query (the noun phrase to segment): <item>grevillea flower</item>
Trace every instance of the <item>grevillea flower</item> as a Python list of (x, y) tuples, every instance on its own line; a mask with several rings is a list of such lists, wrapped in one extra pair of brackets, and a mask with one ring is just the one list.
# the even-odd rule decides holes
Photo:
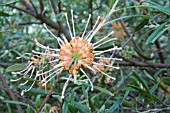
[[(114, 35), (115, 37), (119, 38), (124, 39), (124, 36), (126, 36), (126, 34), (120, 22), (116, 22), (112, 24), (112, 28), (113, 27), (115, 32)], [(127, 24), (126, 23), (126, 25), (127, 25)]]
[(85, 68), (91, 71), (95, 74), (99, 72), (104, 75), (114, 80), (115, 80), (115, 77), (111, 76), (104, 72), (105, 71), (105, 67), (109, 67), (110, 71), (114, 68), (115, 69), (119, 69), (119, 67), (112, 66), (112, 63), (109, 63), (113, 60), (121, 60), (123, 59), (108, 57), (104, 57), (104, 53), (112, 52), (113, 51), (117, 50), (121, 50), (121, 47), (113, 46), (111, 48), (104, 50), (99, 50), (98, 48), (103, 46), (108, 43), (112, 43), (118, 38), (108, 38), (115, 32), (111, 31), (108, 35), (105, 36), (93, 43), (92, 40), (96, 34), (104, 24), (106, 20), (104, 18), (102, 22), (99, 22), (100, 17), (98, 17), (92, 29), (88, 32), (86, 32), (91, 16), (90, 14), (87, 20), (87, 22), (83, 32), (81, 36), (77, 36), (75, 30), (74, 23), (73, 10), (71, 10), (71, 19), (72, 27), (71, 27), (68, 19), (67, 14), (65, 14), (66, 20), (70, 34), (71, 38), (70, 42), (64, 35), (61, 39), (61, 37), (57, 37), (49, 30), (45, 24), (44, 25), (44, 26), (50, 34), (56, 38), (60, 47), (61, 48), (50, 48), (45, 46), (41, 44), (36, 40), (35, 41), (36, 45), (44, 49), (49, 51), (53, 51), (52, 55), (48, 52), (44, 53), (36, 51), (31, 51), (35, 54), (41, 55), (46, 57), (47, 59), (47, 55), (50, 59), (54, 59), (50, 61), (50, 63), (54, 63), (52, 68), (44, 72), (40, 71), (38, 71), (37, 76), (40, 76), (48, 74), (49, 75), (45, 76), (43, 80), (41, 80), (42, 85), (46, 85), (50, 80), (63, 71), (67, 71), (69, 72), (69, 76), (63, 88), (61, 98), (64, 98), (64, 94), (69, 81), (73, 75), (74, 79), (74, 83), (77, 83), (77, 76), (80, 70), (87, 78), (91, 85), (91, 90), (93, 90), (93, 84), (90, 79), (88, 75), (86, 73)]

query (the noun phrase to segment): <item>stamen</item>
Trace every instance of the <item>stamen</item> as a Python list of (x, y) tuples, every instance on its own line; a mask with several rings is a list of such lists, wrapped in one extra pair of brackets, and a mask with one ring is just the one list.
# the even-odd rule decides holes
[[(60, 38), (57, 37), (48, 29), (45, 23), (43, 24), (47, 31), (50, 33), (53, 37), (57, 39), (59, 45), (60, 45), (61, 48), (62, 44), (64, 44), (64, 42)], [(60, 41), (62, 42), (60, 43)], [(62, 43), (62, 44), (61, 43)]]
[(112, 68), (119, 69), (119, 67), (115, 67), (110, 65), (107, 65), (99, 63), (93, 62), (93, 64), (101, 65), (104, 66)]
[(88, 76), (81, 67), (80, 69), (85, 76), (86, 76), (90, 83), (92, 88), (91, 89), (93, 92), (93, 84)]
[[(33, 73), (35, 69), (35, 65), (32, 70), (31, 74), (29, 78), (32, 78)], [(29, 80), (26, 81), (26, 82), (19, 84), (21, 85), (25, 85)]]
[(35, 39), (35, 41), (36, 45), (44, 49), (47, 49), (56, 51), (60, 51), (60, 49), (55, 49), (47, 47), (41, 44), (36, 40), (38, 39)]
[(55, 60), (50, 61), (47, 63), (51, 63), (59, 61), (59, 59), (55, 59)]
[(90, 35), (94, 30), (94, 29), (96, 26), (100, 18), (100, 16), (98, 16), (97, 20), (93, 27), (93, 28), (85, 38), (85, 40), (88, 40), (88, 38)]
[(122, 59), (120, 58), (112, 58), (100, 57), (94, 57), (97, 59), (103, 59), (101, 58), (111, 60), (117, 60), (122, 61)]
[(57, 57), (60, 55), (58, 54), (51, 54), (38, 52), (34, 50), (31, 51), (36, 54), (46, 55), (50, 56)]
[(33, 53), (25, 53), (23, 54), (19, 57), (16, 57), (16, 59), (19, 59), (25, 56), (25, 55), (29, 55)]
[(35, 83), (36, 78), (37, 80), (38, 74), (38, 70), (34, 79), (34, 81), (29, 88), (30, 89), (25, 89), (25, 92), (30, 91), (34, 85)]
[(67, 23), (71, 37), (72, 40), (73, 38), (73, 36), (71, 30), (70, 25), (68, 21), (67, 13), (65, 13), (65, 15)]
[(77, 76), (78, 75), (74, 74), (74, 84), (77, 84)]
[(94, 69), (95, 68), (100, 72), (110, 78), (114, 80), (116, 80), (116, 78), (110, 76), (99, 69), (95, 66), (93, 64)]
[(96, 71), (92, 68), (93, 67), (88, 66), (87, 67), (87, 68), (94, 72)]
[(24, 70), (17, 72), (12, 72), (12, 74), (19, 74), (27, 70), (33, 63), (32, 61)]
[(85, 29), (81, 37), (82, 38), (83, 38), (87, 28), (89, 22), (91, 17), (91, 14), (89, 14), (89, 19), (88, 17), (87, 23), (85, 27)]
[(62, 91), (61, 99), (64, 99), (64, 95), (66, 88), (68, 85), (69, 81), (72, 76), (73, 75), (69, 75), (69, 77), (65, 83)]
[(102, 26), (104, 24), (105, 20), (105, 18), (98, 26), (94, 31), (87, 41), (90, 43), (93, 37)]
[(51, 75), (53, 75), (55, 73), (60, 72), (60, 71), (62, 68), (59, 69), (53, 72), (49, 75), (44, 78), (43, 79), (41, 82), (42, 84), (45, 80), (46, 81), (47, 78), (51, 77)]
[(52, 79), (58, 74), (60, 74), (63, 70), (63, 68), (61, 68), (58, 73), (55, 74), (49, 79), (44, 83), (41, 85), (44, 86)]
[(114, 31), (111, 32), (106, 36), (95, 43), (92, 45), (94, 46), (102, 41), (108, 37), (115, 32), (112, 32)]
[(123, 48), (119, 47), (119, 49), (116, 45), (115, 47), (107, 50), (101, 51), (93, 51), (96, 52), (100, 52), (93, 55), (97, 56), (95, 55), (100, 55), (100, 54), (114, 50), (121, 50)]
[(64, 42), (68, 43), (68, 41), (64, 35), (63, 36)]
[(75, 31), (74, 21), (73, 10), (71, 9), (72, 22), (73, 30), (74, 38), (76, 36)]
[(14, 80), (12, 79), (9, 81), (14, 82), (15, 82), (19, 80), (20, 80), (25, 77), (32, 68), (32, 67), (33, 66), (29, 67), (29, 69), (25, 72), (23, 76), (19, 78)]
[(111, 39), (110, 39), (104, 42), (99, 44), (96, 46), (94, 46), (94, 50), (95, 49), (100, 46), (104, 44), (113, 40), (117, 40), (117, 38), (113, 38)]
[(37, 74), (39, 75), (43, 75), (49, 73), (57, 68), (61, 66), (61, 64), (58, 64), (51, 69), (43, 73)]

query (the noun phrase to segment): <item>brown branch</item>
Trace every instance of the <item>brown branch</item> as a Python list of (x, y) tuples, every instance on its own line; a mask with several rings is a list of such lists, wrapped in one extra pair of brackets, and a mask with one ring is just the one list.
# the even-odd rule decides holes
[(54, 84), (51, 88), (48, 94), (44, 100), (42, 104), (39, 108), (37, 112), (38, 113), (40, 113), (42, 109), (50, 97), (53, 91), (61, 77), (62, 73), (60, 74), (59, 74), (57, 79), (56, 80)]
[(50, 0), (51, 5), (55, 14), (59, 14), (59, 11), (58, 11), (54, 1), (52, 0)]
[(37, 24), (42, 24), (42, 22), (21, 22), (17, 24), (20, 25), (24, 25)]
[(124, 66), (128, 67), (127, 66), (142, 67), (146, 67), (159, 68), (170, 68), (170, 63), (169, 65), (160, 63), (153, 63), (149, 62), (145, 63), (141, 62), (138, 62), (134, 61), (136, 62), (132, 61), (134, 62), (115, 62), (114, 65), (118, 66), (116, 65)]
[(92, 31), (93, 25), (93, 2), (92, 4), (93, 0), (88, 1), (90, 2), (89, 5), (91, 17), (90, 22), (91, 23), (90, 28)]
[(38, 14), (38, 12), (33, 2), (31, 1), (33, 0), (30, 0), (30, 2), (36, 14)]
[(125, 61), (127, 61), (123, 63), (119, 62), (121, 63), (117, 63), (125, 66), (132, 66), (145, 67), (161, 68), (170, 68), (170, 64), (157, 63), (147, 62), (146, 63), (135, 61), (136, 60), (127, 59), (120, 55), (115, 54), (116, 57), (121, 58)]
[(29, 3), (25, 0), (21, 0), (24, 5), (25, 5), (28, 10), (35, 13), (36, 15), (36, 12), (34, 8), (32, 7), (30, 3)]
[[(124, 20), (119, 20), (119, 21), (122, 26), (122, 27), (129, 38), (131, 37), (131, 34), (130, 33), (127, 29), (123, 21)], [(132, 36), (131, 40), (136, 49), (141, 53), (142, 53), (142, 51), (138, 45), (133, 38)], [(114, 13), (115, 17), (118, 18), (120, 17), (116, 14), (118, 13)]]
[[(59, 26), (61, 30), (66, 36), (67, 39), (71, 40), (70, 36), (66, 35), (67, 34), (66, 30), (61, 22), (62, 21), (58, 21)], [(57, 8), (54, 1), (52, 0), (50, 0), (51, 5), (55, 14), (60, 14), (59, 9), (57, 9)], [(59, 4), (60, 6), (60, 3)], [(58, 7), (59, 7), (59, 6), (58, 5)]]
[(64, 33), (65, 36), (69, 39), (71, 39), (69, 35), (67, 33), (66, 29), (62, 26), (61, 21), (59, 25), (53, 21), (45, 17), (45, 15), (41, 15), (40, 13), (40, 15), (35, 13), (36, 12), (31, 12), (30, 10), (26, 10), (15, 6), (13, 5), (9, 5), (9, 7), (16, 9), (20, 11), (28, 14), (34, 17), (39, 20), (43, 23), (45, 23), (49, 26), (57, 30), (60, 30), (58, 31)]
[[(149, 67), (158, 68), (170, 68), (170, 64), (157, 63), (145, 62), (147, 63), (139, 62), (134, 60), (126, 59), (123, 57), (119, 55), (120, 56), (116, 55), (114, 56), (118, 56), (118, 57), (123, 59), (123, 60), (127, 62), (116, 62), (114, 63), (115, 65), (128, 66), (145, 67)], [(16, 63), (14, 63), (0, 62), (0, 66), (7, 67), (12, 65)], [(21, 64), (25, 64), (27, 63), (23, 63)]]
[[(161, 52), (159, 53), (158, 54), (159, 58), (161, 63), (165, 63), (164, 62), (163, 54)], [(157, 39), (155, 42), (155, 46), (156, 44), (157, 49), (161, 51), (161, 48), (159, 43)]]
[[(35, 106), (35, 102), (32, 101), (32, 100), (25, 98), (16, 92), (15, 92), (12, 90), (11, 90), (16, 97), (18, 97), (18, 98), (23, 100), (24, 102), (29, 103), (33, 106)], [(7, 88), (6, 90), (3, 86), (0, 86), (0, 90), (2, 91), (3, 89), (6, 93), (7, 92)]]
[[(0, 72), (0, 79), (2, 82), (2, 83), (6, 89), (8, 93), (11, 97), (13, 101), (17, 101), (17, 99), (11, 90), (8, 86), (8, 85), (5, 80), (2, 74)], [(20, 113), (24, 113), (24, 112), (21, 107), (20, 105), (16, 104), (16, 106), (17, 108)]]
[(35, 13), (28, 10), (23, 9), (15, 6), (14, 5), (10, 5), (8, 6), (14, 9), (16, 9), (20, 11), (28, 14), (33, 16), (37, 16), (36, 15)]
[(44, 4), (42, 0), (39, 0), (39, 2), (41, 13), (41, 15), (44, 10)]

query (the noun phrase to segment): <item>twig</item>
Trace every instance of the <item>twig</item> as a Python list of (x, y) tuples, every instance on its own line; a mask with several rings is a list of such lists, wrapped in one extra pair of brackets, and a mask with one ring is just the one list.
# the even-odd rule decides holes
[(152, 109), (145, 111), (139, 113), (152, 113), (150, 112), (159, 113), (165, 111), (170, 110), (170, 107), (167, 107), (163, 108), (158, 108)]
[(59, 14), (59, 12), (56, 7), (55, 2), (52, 0), (50, 0), (51, 5), (55, 14)]
[[(11, 90), (8, 86), (8, 85), (5, 80), (2, 74), (0, 72), (0, 79), (2, 82), (2, 83), (11, 97), (13, 101), (17, 101), (16, 97), (15, 96)], [(24, 112), (20, 105), (16, 104), (16, 106), (18, 110), (20, 113), (24, 113)]]
[[(59, 10), (60, 11), (61, 10), (57, 9), (57, 8), (54, 1), (52, 0), (50, 0), (51, 5), (55, 14), (60, 14)], [(63, 32), (65, 34), (67, 34), (67, 33), (62, 23), (60, 22), (62, 21), (58, 21), (59, 26), (60, 28)], [(66, 36), (66, 37), (69, 41), (70, 40), (72, 39), (67, 35)], [(59, 2), (58, 7), (61, 7), (59, 5), (61, 4)]]
[[(159, 53), (158, 54), (159, 58), (161, 63), (165, 63), (164, 62), (163, 54), (161, 52)], [(161, 51), (161, 48), (159, 43), (157, 39), (155, 42), (155, 44), (156, 46), (159, 51)]]
[(17, 24), (20, 25), (24, 25), (37, 24), (42, 24), (42, 22), (21, 22)]
[(91, 23), (90, 28), (92, 31), (93, 25), (93, 2), (92, 4), (93, 0), (90, 0), (89, 7), (90, 5), (90, 12), (91, 16), (90, 23)]
[(29, 3), (25, 0), (21, 0), (22, 2), (26, 7), (26, 8), (32, 12), (34, 12), (36, 15), (36, 12), (34, 8), (32, 7), (30, 3)]
[[(18, 98), (23, 100), (24, 102), (29, 103), (33, 106), (35, 106), (35, 102), (32, 101), (32, 100), (25, 98), (16, 92), (15, 92), (12, 90), (11, 90), (16, 97), (18, 97)], [(7, 92), (7, 88), (6, 90), (3, 86), (0, 86), (0, 90), (3, 91), (3, 90)]]
[(123, 48), (132, 40), (134, 35), (131, 35), (129, 39), (124, 43), (123, 43), (121, 47)]
[[(121, 20), (119, 20), (119, 21), (122, 26), (122, 27), (129, 38), (131, 38), (131, 39), (132, 42), (136, 49), (141, 53), (142, 53), (142, 51), (139, 47), (138, 45), (133, 38), (134, 37), (131, 37), (131, 35), (127, 29), (123, 21)], [(118, 16), (115, 12), (114, 14), (117, 19), (118, 17)]]
[(117, 64), (125, 66), (132, 66), (145, 67), (161, 68), (170, 68), (170, 64), (157, 63), (147, 62), (146, 63), (135, 61), (136, 60), (127, 59), (120, 55), (115, 54), (115, 56), (118, 56), (116, 57), (121, 58), (125, 61), (127, 62), (118, 62)]
[(40, 13), (41, 15), (44, 10), (44, 4), (42, 0), (38, 0), (39, 2), (39, 4), (41, 12), (42, 13)]
[(62, 73), (60, 74), (59, 74), (57, 79), (56, 80), (54, 84), (51, 88), (48, 94), (42, 104), (39, 108), (37, 112), (38, 113), (40, 113), (42, 109), (50, 97), (53, 91), (61, 77)]
[(31, 1), (33, 0), (30, 0), (30, 2), (36, 14), (38, 14), (38, 12), (33, 2)]
[[(147, 63), (140, 62), (133, 60), (126, 59), (124, 57), (120, 56), (119, 57), (124, 59), (124, 61), (127, 61), (125, 62), (116, 62), (112, 65), (130, 66), (141, 67), (146, 67), (161, 68), (170, 68), (170, 64), (157, 63), (145, 62)], [(14, 63), (0, 62), (0, 66), (7, 67), (12, 65), (16, 63)], [(23, 65), (27, 63), (22, 63)]]
[[(98, 76), (97, 74), (92, 80), (92, 84), (93, 83), (97, 80)], [(86, 88), (88, 89), (85, 90), (85, 92), (87, 95), (90, 89), (90, 86)], [(83, 94), (80, 98), (80, 100), (83, 100), (84, 99), (84, 95)]]
[(13, 5), (9, 5), (9, 7), (16, 9), (20, 11), (28, 14), (36, 18), (42, 22), (43, 23), (45, 23), (49, 26), (57, 30), (60, 30), (58, 31), (64, 33), (65, 36), (69, 39), (70, 39), (70, 37), (66, 31), (66, 29), (62, 27), (60, 27), (62, 26), (55, 23), (55, 22), (45, 17), (45, 15), (41, 15), (34, 13), (36, 12), (31, 12), (30, 10), (26, 10), (15, 6)]
[(23, 9), (15, 6), (14, 5), (10, 5), (8, 6), (14, 9), (16, 9), (20, 11), (28, 14), (33, 16), (37, 16), (36, 15), (35, 13), (28, 10)]

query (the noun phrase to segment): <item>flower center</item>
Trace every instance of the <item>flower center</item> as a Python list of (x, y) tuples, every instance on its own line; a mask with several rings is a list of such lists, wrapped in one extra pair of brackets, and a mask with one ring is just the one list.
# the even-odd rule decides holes
[(72, 54), (73, 59), (77, 60), (81, 59), (78, 53), (78, 51), (73, 52), (73, 56)]
[(94, 59), (93, 50), (93, 45), (90, 43), (89, 43), (85, 40), (84, 39), (77, 36), (75, 38), (68, 43), (66, 43), (62, 46), (60, 50), (60, 54), (59, 59), (60, 59), (60, 63), (64, 68), (65, 70), (69, 70), (69, 73), (72, 74), (77, 74), (79, 69), (82, 65), (86, 67), (90, 66), (90, 64), (91, 66)]

